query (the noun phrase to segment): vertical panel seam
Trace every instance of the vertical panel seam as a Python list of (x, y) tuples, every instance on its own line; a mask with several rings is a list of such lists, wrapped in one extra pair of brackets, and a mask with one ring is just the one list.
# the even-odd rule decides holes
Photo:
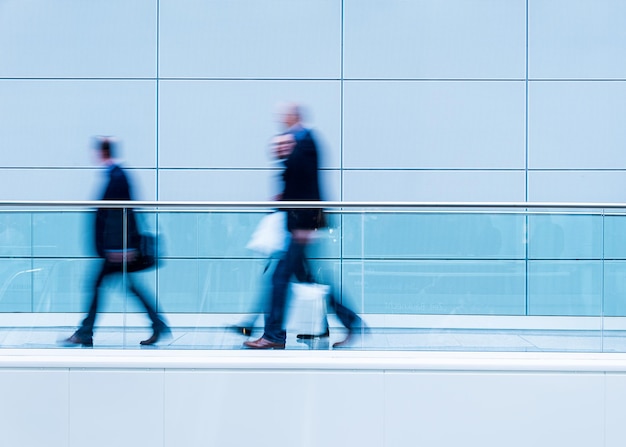
[[(529, 156), (529, 146), (528, 142), (529, 138), (529, 78), (529, 0), (526, 0), (525, 11), (525, 136), (525, 183), (525, 201), (528, 202), (529, 198), (529, 168), (528, 164)], [(526, 214), (525, 221), (525, 235), (524, 233), (525, 246), (525, 315), (529, 315), (530, 309), (530, 292), (529, 288), (530, 284), (529, 273), (529, 224), (530, 222), (528, 214)]]

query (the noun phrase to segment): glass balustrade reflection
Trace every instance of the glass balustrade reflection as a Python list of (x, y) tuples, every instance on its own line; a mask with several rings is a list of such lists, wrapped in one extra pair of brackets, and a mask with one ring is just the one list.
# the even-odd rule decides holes
[[(311, 275), (316, 282), (333, 285), (337, 297), (363, 317), (368, 329), (352, 349), (503, 351), (626, 352), (626, 216), (618, 210), (588, 209), (455, 208), (429, 209), (421, 207), (377, 208), (362, 207), (328, 208), (329, 227), (320, 231), (309, 249)], [(94, 347), (135, 348), (151, 331), (149, 318), (127, 287), (130, 281), (147, 292), (151, 306), (164, 315), (172, 329), (172, 336), (158, 343), (159, 349), (240, 349), (246, 338), (231, 328), (244, 323), (253, 326), (253, 336), (261, 335), (275, 260), (245, 247), (257, 224), (271, 210), (260, 207), (197, 206), (143, 208), (136, 211), (140, 232), (155, 235), (158, 267), (131, 273), (128, 265), (103, 285), (94, 338)], [(94, 210), (86, 207), (55, 207), (0, 209), (0, 347), (63, 347), (62, 340), (73, 332), (84, 318), (103, 261), (96, 252), (93, 239)], [(303, 341), (288, 333), (287, 349), (332, 349), (332, 343), (346, 334), (334, 315), (329, 312), (330, 336)]]

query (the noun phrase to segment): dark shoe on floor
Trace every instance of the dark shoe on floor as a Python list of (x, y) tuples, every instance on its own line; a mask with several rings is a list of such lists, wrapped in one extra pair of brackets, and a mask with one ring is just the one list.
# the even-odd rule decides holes
[(140, 342), (140, 345), (147, 346), (152, 345), (158, 342), (162, 337), (167, 336), (171, 336), (171, 331), (169, 327), (165, 326), (154, 330), (152, 336), (147, 339)]
[(305, 340), (309, 340), (317, 338), (325, 338), (330, 336), (328, 327), (325, 332), (321, 334), (316, 335), (308, 334), (299, 334), (297, 335), (297, 339)]
[(233, 325), (228, 327), (228, 329), (240, 335), (249, 336), (253, 333), (252, 332), (253, 328), (248, 326), (243, 326)]
[(77, 332), (70, 337), (65, 340), (65, 343), (69, 344), (73, 344), (91, 347), (93, 346), (93, 338), (90, 336), (86, 336), (82, 335)]
[(281, 343), (273, 342), (262, 337), (257, 340), (253, 341), (248, 341), (244, 342), (244, 346), (253, 349), (285, 349), (285, 343)]

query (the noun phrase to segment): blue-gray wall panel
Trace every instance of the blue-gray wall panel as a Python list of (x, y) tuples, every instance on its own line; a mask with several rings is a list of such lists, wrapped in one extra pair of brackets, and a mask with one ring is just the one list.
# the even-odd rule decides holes
[(265, 168), (272, 164), (269, 154), (269, 144), (272, 136), (284, 130), (278, 124), (277, 104), (288, 101), (298, 101), (305, 105), (305, 121), (316, 130), (322, 152), (322, 165), (337, 167), (339, 163), (341, 126), (340, 103), (341, 94), (340, 83), (335, 81), (222, 81), (161, 81), (159, 89), (159, 164), (165, 168), (215, 168), (222, 167), (253, 168)]
[(2, 62), (0, 66), (0, 77), (11, 77), (40, 78), (44, 77), (77, 78), (131, 77), (136, 78), (154, 77), (156, 73), (157, 49), (157, 1), (93, 0), (86, 2), (78, 0), (55, 0), (53, 4), (45, 0), (13, 1), (0, 1), (0, 46), (2, 53)]
[(353, 201), (421, 201), (425, 202), (478, 201), (492, 201), (496, 202), (525, 200), (525, 175), (523, 171), (443, 170), (351, 170), (344, 171), (342, 200)]
[(160, 0), (160, 75), (164, 77), (261, 78), (335, 78), (340, 77), (341, 57), (341, 2), (334, 0), (277, 0), (260, 2), (256, 0), (222, 1), (187, 0)]
[(432, 82), (350, 81), (345, 83), (343, 120), (344, 140), (343, 152), (344, 168), (498, 168), (519, 169), (525, 166), (525, 91), (523, 82)]
[[(3, 151), (2, 167), (73, 167), (88, 168), (93, 166), (97, 161), (92, 150), (94, 135), (112, 135), (120, 138), (120, 154), (132, 167), (154, 167), (156, 159), (156, 86), (155, 81), (135, 80), (0, 80), (0, 115), (2, 143), (9, 150)], [(52, 185), (52, 189), (61, 188), (65, 185)]]
[(624, 24), (626, 16), (626, 3), (621, 0), (528, 0), (529, 29), (528, 33), (529, 75), (532, 79), (626, 79), (626, 61), (623, 56), (626, 31)]
[(626, 169), (626, 129), (623, 123), (626, 112), (626, 81), (601, 82), (597, 81), (557, 82), (542, 82), (534, 81), (529, 83), (528, 163), (530, 169)]
[(447, 1), (427, 0), (408, 1), (404, 0), (344, 0), (345, 31), (344, 74), (347, 78), (378, 78), (475, 79), (523, 79), (525, 71), (525, 0), (485, 0), (479, 1), (451, 0)]
[(626, 180), (626, 172), (618, 170), (544, 170), (539, 171), (529, 171), (528, 176), (529, 189), (528, 194), (528, 200), (532, 202), (562, 202), (585, 203), (621, 203), (625, 202)]

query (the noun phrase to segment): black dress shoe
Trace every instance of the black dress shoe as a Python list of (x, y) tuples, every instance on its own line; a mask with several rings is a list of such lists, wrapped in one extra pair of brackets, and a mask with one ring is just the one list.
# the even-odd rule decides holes
[(165, 326), (166, 327), (159, 328), (155, 328), (153, 332), (152, 336), (147, 339), (140, 342), (140, 345), (146, 346), (156, 344), (159, 340), (159, 339), (166, 335), (171, 336), (171, 331), (169, 327)]
[(228, 327), (228, 329), (240, 335), (249, 336), (252, 334), (253, 327), (233, 325)]
[(85, 346), (92, 347), (93, 345), (93, 338), (90, 336), (85, 336), (78, 333), (74, 333), (73, 335), (65, 340), (65, 343)]
[(281, 343), (273, 342), (262, 337), (257, 340), (253, 341), (248, 341), (244, 342), (244, 346), (253, 349), (285, 349), (285, 343)]
[(326, 330), (324, 333), (316, 335), (308, 334), (300, 334), (296, 335), (297, 339), (305, 340), (309, 340), (317, 338), (322, 338), (329, 337), (329, 330), (328, 326)]

